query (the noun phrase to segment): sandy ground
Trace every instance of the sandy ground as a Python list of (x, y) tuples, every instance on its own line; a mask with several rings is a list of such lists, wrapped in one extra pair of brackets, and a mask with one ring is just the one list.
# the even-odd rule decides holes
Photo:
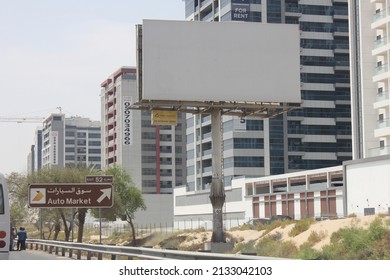
[[(354, 225), (365, 228), (367, 228), (369, 225), (377, 216), (364, 216), (366, 217), (352, 218), (348, 218), (342, 219), (321, 221), (313, 223), (308, 230), (294, 237), (290, 237), (288, 234), (294, 226), (294, 224), (287, 225), (283, 228), (276, 228), (268, 234), (272, 234), (279, 232), (282, 236), (282, 241), (293, 241), (298, 247), (305, 242), (313, 231), (318, 233), (322, 237), (321, 241), (313, 246), (314, 249), (320, 249), (325, 245), (329, 244), (331, 235), (335, 232), (342, 228), (350, 227)], [(253, 240), (258, 240), (263, 235), (264, 231), (250, 230), (239, 231), (241, 230), (236, 230), (234, 231), (228, 231), (229, 235), (236, 239), (239, 242), (247, 242)], [(203, 243), (211, 240), (211, 232), (194, 232), (190, 233), (186, 233), (187, 240), (181, 245), (186, 246)], [(386, 217), (386, 219), (390, 219), (390, 217)]]

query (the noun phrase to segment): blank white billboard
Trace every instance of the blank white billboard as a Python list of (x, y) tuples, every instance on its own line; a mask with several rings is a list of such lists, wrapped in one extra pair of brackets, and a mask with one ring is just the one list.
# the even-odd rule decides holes
[(300, 103), (300, 56), (299, 33), (298, 25), (250, 23), (246, 22), (216, 22), (143, 20), (142, 32), (142, 99), (155, 100), (194, 101), (225, 101), (248, 102), (283, 102)]

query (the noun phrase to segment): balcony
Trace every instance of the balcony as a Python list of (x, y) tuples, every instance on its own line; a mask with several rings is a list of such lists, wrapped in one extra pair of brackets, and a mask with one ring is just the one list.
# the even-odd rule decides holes
[(368, 157), (372, 157), (386, 155), (390, 155), (390, 146), (384, 146), (386, 147), (381, 147), (369, 149), (368, 152)]
[(378, 21), (387, 17), (388, 13), (388, 9), (384, 10), (382, 10), (378, 12), (373, 15), (373, 23)]
[(389, 118), (387, 119), (378, 120), (378, 127), (377, 127), (378, 129), (390, 127), (390, 120)]
[(385, 75), (384, 74), (388, 73), (388, 64), (381, 64), (383, 65), (378, 65), (375, 69), (375, 73), (373, 79), (374, 82), (377, 82), (382, 79), (388, 77)]
[(378, 39), (375, 41), (374, 42), (374, 49), (376, 49), (386, 45), (388, 42), (387, 37), (383, 37), (383, 38)]
[(113, 149), (115, 142), (115, 140), (111, 140), (110, 142), (109, 140), (107, 147), (111, 148), (112, 147)]
[(115, 84), (111, 83), (107, 86), (106, 91), (109, 93), (113, 93), (114, 91), (114, 85)]
[(206, 7), (211, 6), (213, 1), (211, 0), (203, 0), (199, 1), (201, 2), (200, 4), (201, 10), (205, 8), (203, 7)]
[(376, 102), (379, 102), (384, 101), (389, 99), (389, 92), (387, 91), (379, 93), (378, 93), (376, 97)]
[(115, 131), (115, 128), (113, 128), (108, 131), (108, 135), (113, 135)]
[(378, 120), (377, 127), (378, 128), (374, 130), (374, 137), (377, 138), (382, 137), (386, 137), (390, 136), (390, 119), (388, 118), (386, 119), (384, 119)]

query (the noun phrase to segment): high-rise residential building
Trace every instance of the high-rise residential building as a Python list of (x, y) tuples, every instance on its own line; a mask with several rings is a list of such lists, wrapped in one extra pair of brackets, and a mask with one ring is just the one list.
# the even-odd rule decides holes
[[(300, 29), (301, 65), (301, 108), (270, 119), (224, 117), (224, 169), (225, 185), (228, 186), (234, 177), (243, 176), (249, 177), (279, 174), (302, 170), (314, 169), (339, 165), (344, 161), (352, 159), (351, 120), (348, 15), (348, 0), (234, 0), (185, 0), (185, 19), (196, 21), (243, 21), (278, 24), (298, 24)], [(209, 115), (187, 115), (187, 184), (190, 191), (206, 189), (211, 181), (211, 123)]]
[(82, 165), (91, 166), (97, 170), (101, 170), (101, 141), (101, 130), (99, 121), (92, 121), (87, 118), (75, 117), (65, 118), (65, 114), (52, 114), (44, 120), (42, 132), (42, 168), (68, 167)]
[(390, 99), (389, 95), (390, 75), (389, 63), (390, 59), (389, 29), (390, 17), (389, 7), (390, 1), (384, 0), (373, 0), (369, 1), (353, 0), (349, 0), (349, 6), (351, 34), (351, 81), (353, 129), (353, 158), (357, 159), (390, 154)]
[(52, 114), (47, 118), (43, 121), (42, 138), (42, 168), (47, 168), (58, 167), (62, 168), (65, 167), (65, 114)]
[(151, 124), (151, 112), (132, 109), (129, 108), (138, 98), (135, 67), (122, 67), (101, 83), (101, 107), (102, 135), (101, 139), (102, 169), (117, 165), (127, 171), (136, 187), (142, 191), (147, 211), (140, 211), (135, 214), (135, 222), (141, 226), (145, 224), (171, 224), (173, 220), (173, 187), (185, 184), (186, 176), (186, 168), (185, 163), (186, 155), (185, 118), (183, 114), (178, 114), (178, 121), (176, 126), (155, 126)]
[(34, 142), (35, 144), (34, 154), (35, 152), (34, 159), (34, 171), (39, 170), (41, 169), (42, 165), (42, 152), (41, 154), (42, 148), (42, 128), (37, 128), (35, 132)]
[(30, 174), (36, 171), (41, 169), (42, 161), (42, 153), (41, 155), (42, 147), (42, 129), (38, 128), (35, 130), (34, 143), (31, 147), (30, 153), (28, 154), (27, 161), (27, 173)]
[(30, 174), (34, 172), (35, 168), (35, 151), (35, 145), (31, 145), (30, 151), (27, 157), (27, 173)]
[(113, 165), (118, 165), (122, 167), (128, 172), (136, 186), (141, 189), (144, 194), (171, 194), (174, 186), (185, 184), (186, 175), (185, 158), (186, 160), (184, 115), (178, 113), (178, 124), (174, 126), (155, 126), (151, 124), (151, 111), (132, 110), (128, 108), (138, 99), (136, 79), (136, 67), (122, 67), (101, 83), (102, 141), (102, 167), (106, 168)]

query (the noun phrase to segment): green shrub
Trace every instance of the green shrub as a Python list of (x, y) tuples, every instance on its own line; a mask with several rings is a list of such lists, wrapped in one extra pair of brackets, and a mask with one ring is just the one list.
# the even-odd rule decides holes
[(390, 258), (390, 232), (388, 229), (384, 234), (380, 240), (375, 240), (377, 241), (373, 242), (372, 248), (372, 254), (369, 259), (378, 260), (389, 260)]
[(310, 218), (306, 219), (304, 219), (297, 221), (292, 229), (289, 233), (290, 238), (291, 237), (294, 237), (307, 230), (308, 230), (311, 224), (314, 223), (314, 220)]
[(242, 242), (237, 244), (236, 245), (233, 250), (233, 253), (237, 253), (239, 252), (245, 254), (245, 253), (249, 254), (256, 253), (256, 248), (255, 244), (256, 242), (255, 240), (251, 240), (251, 241), (244, 243), (246, 242)]
[(319, 232), (313, 231), (312, 231), (309, 236), (307, 242), (312, 246), (319, 242), (324, 238), (326, 237), (326, 233), (322, 231), (318, 233)]
[(382, 219), (378, 218), (376, 218), (370, 225), (368, 229), (369, 239), (373, 241), (377, 240), (382, 239), (382, 238), (387, 230), (386, 229), (383, 225)]
[(310, 260), (314, 260), (321, 259), (321, 253), (317, 250), (316, 250), (311, 247), (312, 245), (308, 242), (306, 242), (299, 247), (299, 251), (297, 253), (294, 257), (294, 258), (301, 259)]
[(280, 237), (276, 234), (277, 235), (273, 235), (267, 236), (263, 238), (257, 243), (256, 247), (256, 251), (257, 255), (262, 256), (267, 256), (285, 258), (291, 258), (297, 254), (298, 250), (294, 243), (290, 241), (284, 242), (280, 241)]

